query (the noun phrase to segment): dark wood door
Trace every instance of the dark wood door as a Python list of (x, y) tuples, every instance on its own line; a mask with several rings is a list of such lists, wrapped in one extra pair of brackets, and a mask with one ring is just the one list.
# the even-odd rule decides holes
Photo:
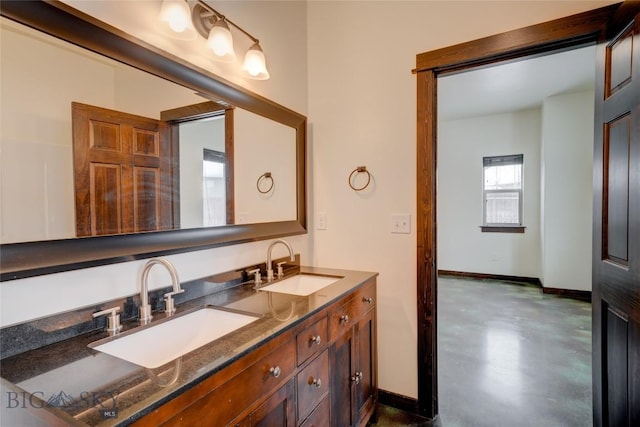
[(354, 357), (355, 349), (355, 339), (352, 327), (349, 330), (339, 337), (330, 349), (329, 356), (331, 363), (330, 395), (331, 405), (331, 425), (336, 426), (347, 427), (356, 425), (356, 421), (357, 409), (355, 404), (355, 390), (353, 386), (356, 365)]
[(331, 425), (344, 427), (366, 425), (368, 420), (375, 417), (375, 407), (377, 400), (376, 330), (375, 315), (375, 310), (371, 310), (365, 314), (347, 331), (343, 333), (330, 348), (329, 356), (331, 365), (330, 395), (331, 405)]
[(375, 352), (376, 348), (375, 343), (375, 311), (371, 310), (356, 325), (357, 354), (356, 373), (358, 379), (355, 384), (356, 392), (356, 405), (359, 415), (359, 425), (362, 425), (372, 414), (375, 410), (375, 405), (377, 400), (376, 375)]
[(73, 129), (74, 179), (76, 202), (76, 228), (78, 237), (163, 230), (173, 229), (173, 204), (172, 154), (168, 127), (165, 122), (121, 112), (78, 103), (72, 103)]
[(596, 119), (594, 164), (593, 323), (593, 370), (594, 426), (640, 426), (640, 24), (639, 3), (622, 5), (609, 25), (607, 42), (600, 46), (598, 61), (599, 80), (596, 92)]

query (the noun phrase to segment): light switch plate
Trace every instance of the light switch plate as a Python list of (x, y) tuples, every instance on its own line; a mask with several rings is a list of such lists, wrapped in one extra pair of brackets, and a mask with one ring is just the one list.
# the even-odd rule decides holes
[(327, 228), (327, 216), (326, 212), (318, 212), (316, 216), (316, 229), (319, 230), (326, 230)]
[(409, 234), (411, 231), (411, 214), (392, 214), (391, 219), (391, 233)]

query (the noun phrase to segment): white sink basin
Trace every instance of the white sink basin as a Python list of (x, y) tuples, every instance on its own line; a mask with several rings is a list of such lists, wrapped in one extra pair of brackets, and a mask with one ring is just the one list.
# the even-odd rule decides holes
[(103, 344), (96, 345), (93, 343), (89, 345), (93, 349), (148, 368), (156, 368), (240, 328), (258, 319), (258, 316), (233, 312), (207, 307), (187, 314), (175, 317), (157, 325), (111, 340)]
[(300, 296), (307, 296), (316, 292), (338, 281), (342, 277), (313, 275), (307, 274), (300, 274), (263, 287), (259, 290), (297, 295)]

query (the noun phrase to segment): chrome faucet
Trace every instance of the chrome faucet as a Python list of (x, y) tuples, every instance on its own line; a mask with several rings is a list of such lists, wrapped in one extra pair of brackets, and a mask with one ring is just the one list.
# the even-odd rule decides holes
[[(285, 245), (289, 251), (290, 261), (295, 261), (295, 255), (293, 250), (290, 244), (284, 240), (279, 239), (272, 242), (268, 248), (267, 255), (266, 265), (267, 271), (267, 282), (271, 282), (274, 278), (274, 274), (272, 266), (272, 250), (275, 245), (279, 243)], [(280, 268), (278, 276), (281, 277), (282, 273)]]
[(164, 266), (170, 273), (172, 281), (173, 291), (164, 295), (165, 299), (165, 313), (169, 316), (175, 313), (175, 309), (173, 300), (173, 296), (184, 292), (180, 285), (175, 267), (168, 260), (160, 258), (152, 258), (145, 264), (140, 277), (140, 297), (141, 301), (140, 310), (140, 323), (143, 325), (149, 324), (152, 318), (151, 307), (149, 303), (148, 288), (148, 276), (150, 271), (153, 266), (159, 264)]

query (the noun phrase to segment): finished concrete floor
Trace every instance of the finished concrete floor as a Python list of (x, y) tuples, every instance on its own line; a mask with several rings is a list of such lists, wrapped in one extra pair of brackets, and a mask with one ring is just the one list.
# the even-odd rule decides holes
[(439, 277), (438, 286), (438, 339), (439, 425), (446, 427), (523, 427), (534, 426), (557, 427), (587, 427), (592, 425), (591, 354), (591, 305), (587, 303), (542, 293), (540, 287), (510, 282)]
[(431, 420), (422, 417), (399, 409), (384, 405), (379, 404), (377, 410), (377, 423), (369, 423), (369, 427), (397, 427), (401, 426), (406, 427), (435, 427)]

